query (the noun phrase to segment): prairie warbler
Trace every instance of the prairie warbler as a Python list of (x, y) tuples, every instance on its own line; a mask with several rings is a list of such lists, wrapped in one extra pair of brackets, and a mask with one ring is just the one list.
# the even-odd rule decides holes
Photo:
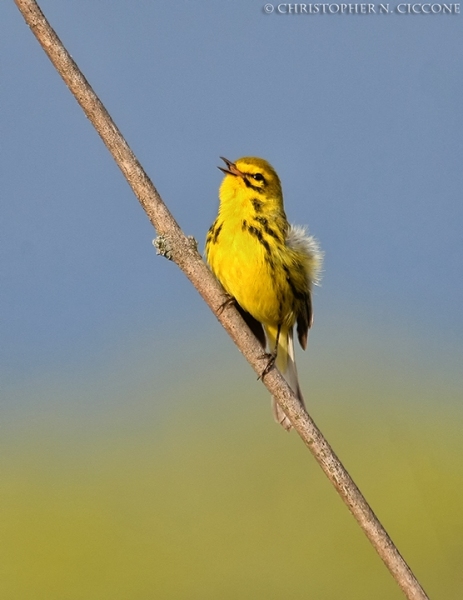
[[(225, 168), (219, 167), (225, 174), (219, 193), (220, 204), (217, 218), (207, 233), (205, 255), (212, 271), (225, 290), (236, 302), (238, 309), (265, 349), (266, 343), (278, 369), (302, 404), (303, 400), (298, 381), (294, 355), (293, 328), (296, 324), (298, 338), (302, 349), (306, 348), (309, 329), (313, 323), (312, 287), (318, 280), (321, 268), (322, 254), (315, 239), (307, 235), (302, 227), (289, 225), (284, 210), (281, 184), (277, 173), (267, 161), (254, 157), (242, 157), (234, 163), (224, 158)], [(287, 430), (291, 430), (291, 423), (277, 403), (272, 399), (275, 419)]]

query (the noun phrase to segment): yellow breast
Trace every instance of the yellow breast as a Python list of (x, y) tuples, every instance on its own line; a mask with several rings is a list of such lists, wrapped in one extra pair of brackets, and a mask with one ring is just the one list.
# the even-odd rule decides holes
[(287, 293), (285, 293), (286, 279), (280, 265), (279, 250), (276, 244), (262, 236), (258, 228), (241, 221), (228, 221), (216, 222), (214, 234), (210, 238), (206, 246), (206, 257), (213, 272), (226, 291), (237, 300), (241, 307), (259, 321), (265, 324), (279, 323), (288, 310), (286, 303)]

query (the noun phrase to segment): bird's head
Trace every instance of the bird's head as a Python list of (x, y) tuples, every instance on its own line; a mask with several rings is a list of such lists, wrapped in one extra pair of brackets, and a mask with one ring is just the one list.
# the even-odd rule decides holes
[(236, 200), (245, 202), (251, 200), (256, 199), (264, 204), (270, 203), (274, 203), (282, 206), (283, 200), (281, 184), (278, 175), (272, 166), (265, 159), (254, 157), (243, 157), (233, 162), (225, 158), (221, 157), (227, 167), (218, 167), (225, 175), (219, 191), (221, 200)]

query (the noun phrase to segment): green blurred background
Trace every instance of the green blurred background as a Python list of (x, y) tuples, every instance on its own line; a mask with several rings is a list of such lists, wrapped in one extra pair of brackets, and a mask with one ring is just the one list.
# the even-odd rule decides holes
[[(49, 384), (39, 378), (18, 389), (18, 400), (34, 401), (25, 418), (10, 412), (10, 421), (1, 428), (1, 597), (14, 599), (237, 598), (400, 598), (402, 594), (297, 435), (287, 434), (272, 421), (268, 394), (218, 328), (194, 342), (163, 334), (162, 341), (130, 340), (84, 381), (57, 372)], [(463, 547), (463, 443), (461, 433), (462, 410), (457, 369), (451, 352), (427, 364), (419, 344), (403, 337), (391, 339), (384, 330), (382, 347), (357, 328), (343, 327), (359, 353), (353, 357), (346, 339), (334, 351), (320, 339), (331, 332), (320, 323), (307, 356), (300, 356), (302, 384), (313, 415), (432, 598), (461, 598)]]
[[(176, 266), (156, 256), (150, 242), (155, 234), (107, 152), (9, 0), (0, 7), (0, 178), (0, 600), (291, 599), (401, 599), (400, 591), (303, 444), (273, 423), (268, 394)], [(298, 352), (298, 367), (308, 408), (432, 598), (463, 598), (463, 456), (462, 416), (463, 313), (463, 221), (461, 151), (463, 89), (461, 15), (265, 15), (258, 0), (158, 0), (154, 2), (41, 1), (42, 8), (108, 108), (186, 233), (202, 241), (217, 211), (218, 156), (259, 155), (269, 160), (281, 175), (289, 221), (309, 225), (325, 252), (324, 282), (315, 292), (315, 323), (306, 353)]]

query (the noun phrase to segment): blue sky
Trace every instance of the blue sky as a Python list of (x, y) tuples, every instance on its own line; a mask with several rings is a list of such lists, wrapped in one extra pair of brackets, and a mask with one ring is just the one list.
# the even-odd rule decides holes
[[(308, 225), (326, 253), (325, 275), (315, 300), (316, 326), (362, 323), (376, 335), (391, 329), (460, 351), (463, 329), (462, 142), (463, 52), (461, 15), (265, 15), (262, 2), (191, 0), (146, 2), (43, 2), (42, 9), (115, 120), (185, 232), (202, 242), (217, 210), (218, 156), (258, 155), (270, 160), (282, 178), (287, 213), (290, 221)], [(0, 229), (0, 299), (1, 373), (11, 383), (35, 373), (94, 363), (104, 352), (139, 335), (201, 337), (214, 320), (177, 268), (156, 256), (150, 242), (155, 234), (108, 153), (25, 24), (13, 2), (3, 2), (0, 23), (1, 64), (0, 112), (2, 191)]]

